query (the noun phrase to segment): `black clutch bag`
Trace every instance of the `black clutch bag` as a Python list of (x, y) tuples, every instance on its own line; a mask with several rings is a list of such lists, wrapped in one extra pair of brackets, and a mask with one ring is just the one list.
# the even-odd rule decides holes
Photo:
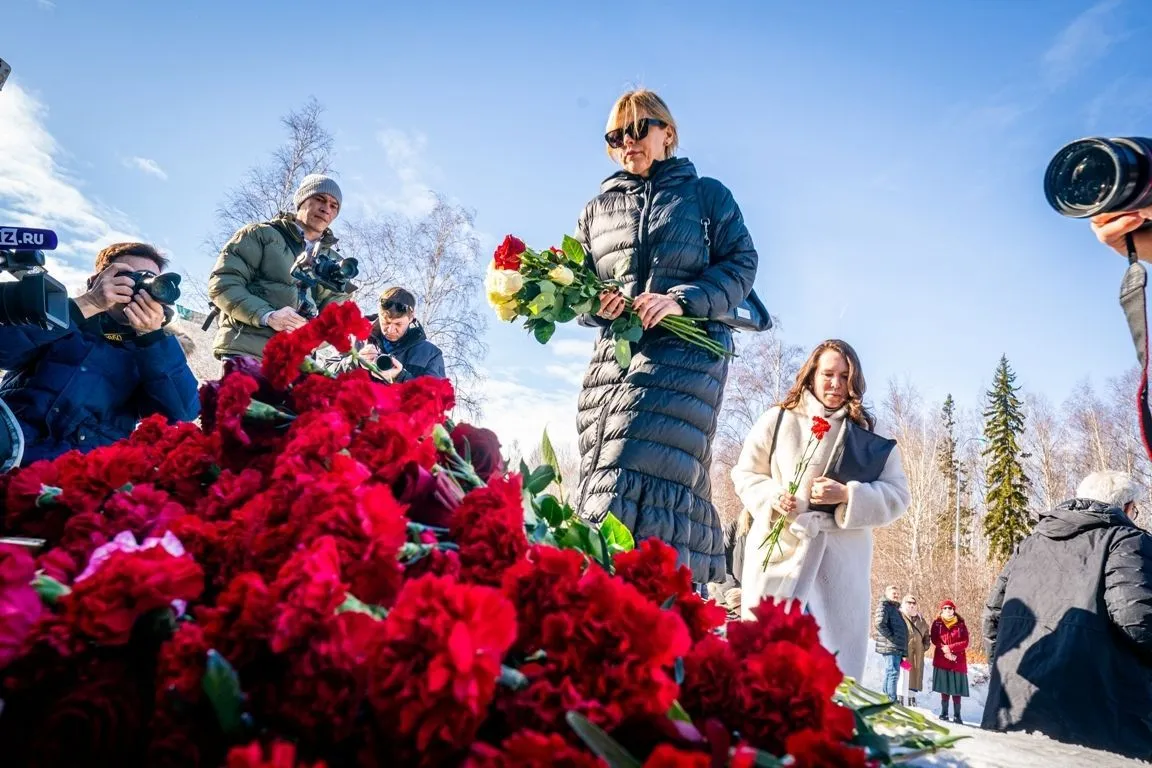
[[(853, 481), (864, 483), (874, 482), (881, 476), (892, 450), (897, 444), (896, 440), (882, 437), (846, 419), (844, 424), (845, 434), (838, 452), (831, 460), (825, 476), (843, 484)], [(834, 512), (837, 505), (811, 505), (810, 509), (817, 511)]]

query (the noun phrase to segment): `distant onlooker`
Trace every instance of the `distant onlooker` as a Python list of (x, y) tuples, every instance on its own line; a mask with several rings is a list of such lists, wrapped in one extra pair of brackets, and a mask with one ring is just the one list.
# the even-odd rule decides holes
[(897, 700), (897, 683), (899, 676), (901, 662), (905, 656), (908, 643), (908, 630), (900, 612), (899, 591), (896, 586), (888, 586), (885, 591), (885, 595), (876, 608), (874, 624), (877, 633), (876, 650), (884, 659), (884, 675), (883, 690), (892, 702)]
[[(416, 299), (409, 290), (399, 287), (391, 287), (382, 292), (379, 302), (380, 314), (366, 316), (373, 323), (368, 339), (356, 346), (359, 357), (378, 366), (386, 379), (395, 382), (407, 381), (423, 376), (446, 378), (443, 354), (439, 347), (427, 338), (423, 325), (415, 316)], [(327, 360), (326, 367), (334, 371), (345, 371), (357, 364), (350, 358), (338, 355)]]
[(1133, 758), (1152, 759), (1152, 536), (1135, 526), (1137, 487), (1131, 476), (1123, 472), (1097, 472), (1086, 477), (1077, 490), (1077, 497), (1041, 515), (1039, 523), (1007, 563), (989, 597), (984, 616), (984, 637), (993, 668), (982, 726), (987, 729), (1037, 731), (1058, 740), (1116, 752)]
[(905, 595), (902, 601), (900, 610), (908, 631), (908, 642), (905, 658), (906, 674), (902, 676), (906, 688), (905, 695), (905, 703), (910, 706), (915, 706), (916, 702), (915, 693), (922, 691), (925, 654), (931, 644), (930, 627), (918, 610), (917, 599), (912, 595)]
[(961, 710), (961, 699), (970, 695), (967, 673), (967, 660), (966, 651), (969, 641), (969, 634), (964, 619), (957, 613), (955, 603), (951, 600), (944, 600), (940, 606), (940, 614), (931, 627), (931, 639), (936, 648), (933, 661), (933, 691), (940, 694), (941, 706), (940, 719), (948, 720), (948, 701), (950, 696), (953, 706), (953, 722), (962, 723)]

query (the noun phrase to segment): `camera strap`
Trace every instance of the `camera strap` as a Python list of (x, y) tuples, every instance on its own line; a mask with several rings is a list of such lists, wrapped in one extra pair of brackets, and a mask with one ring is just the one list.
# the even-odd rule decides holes
[(1148, 385), (1149, 349), (1146, 288), (1147, 284), (1147, 271), (1138, 259), (1132, 234), (1127, 234), (1126, 238), (1129, 266), (1122, 281), (1120, 293), (1120, 303), (1125, 315), (1137, 354), (1137, 358), (1141, 369), (1137, 403), (1140, 420), (1141, 435), (1147, 455), (1152, 459), (1152, 411), (1148, 399), (1149, 389)]

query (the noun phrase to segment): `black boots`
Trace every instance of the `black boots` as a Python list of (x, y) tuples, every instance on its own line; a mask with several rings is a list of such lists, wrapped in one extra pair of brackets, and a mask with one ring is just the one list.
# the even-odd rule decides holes
[(943, 698), (941, 704), (940, 719), (946, 721), (949, 719), (948, 710), (949, 710), (947, 698)]

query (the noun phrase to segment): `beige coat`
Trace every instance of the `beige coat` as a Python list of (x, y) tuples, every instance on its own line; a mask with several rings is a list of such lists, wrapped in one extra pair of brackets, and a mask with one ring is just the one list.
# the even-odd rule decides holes
[(908, 629), (908, 644), (906, 657), (910, 666), (909, 675), (909, 689), (914, 692), (922, 690), (925, 654), (931, 645), (930, 627), (921, 614), (911, 618), (901, 610), (902, 616)]
[[(738, 496), (753, 518), (742, 574), (742, 617), (751, 619), (751, 611), (763, 598), (794, 599), (807, 607), (821, 625), (821, 642), (838, 655), (838, 661), (845, 674), (859, 680), (864, 671), (871, 620), (870, 574), (873, 543), (872, 528), (887, 525), (905, 513), (910, 497), (898, 447), (893, 449), (879, 479), (871, 483), (848, 482), (848, 501), (838, 506), (833, 515), (807, 510), (812, 480), (824, 473), (828, 461), (842, 440), (846, 407), (829, 414), (811, 392), (805, 392), (801, 405), (784, 414), (774, 453), (768, 457), (779, 408), (772, 408), (759, 419), (748, 436), (732, 476)], [(781, 537), (782, 550), (774, 551), (766, 570), (762, 566), (765, 554), (761, 543), (779, 514), (773, 506), (787, 487), (808, 440), (813, 416), (825, 417), (832, 425), (799, 484), (797, 513)]]

